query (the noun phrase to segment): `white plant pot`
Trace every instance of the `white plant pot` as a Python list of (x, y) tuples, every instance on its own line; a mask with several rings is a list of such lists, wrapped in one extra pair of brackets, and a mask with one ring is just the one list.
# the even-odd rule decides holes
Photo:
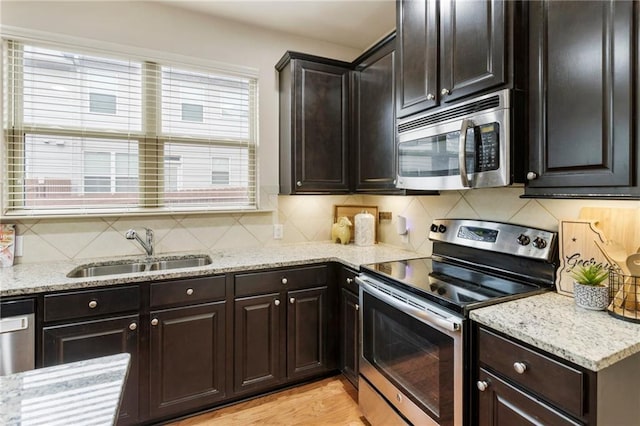
[(592, 286), (580, 284), (574, 282), (574, 297), (576, 305), (582, 308), (593, 310), (605, 310), (609, 303), (609, 288), (605, 286)]

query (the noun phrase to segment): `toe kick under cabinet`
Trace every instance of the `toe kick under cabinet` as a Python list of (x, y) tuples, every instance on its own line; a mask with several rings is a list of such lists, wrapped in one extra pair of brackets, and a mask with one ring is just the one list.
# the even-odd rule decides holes
[(475, 336), (478, 361), (473, 388), (475, 410), (474, 423), (481, 426), (548, 425), (627, 425), (638, 424), (638, 406), (640, 399), (638, 388), (640, 381), (640, 356), (632, 356), (598, 372), (594, 372), (483, 326), (475, 326)]

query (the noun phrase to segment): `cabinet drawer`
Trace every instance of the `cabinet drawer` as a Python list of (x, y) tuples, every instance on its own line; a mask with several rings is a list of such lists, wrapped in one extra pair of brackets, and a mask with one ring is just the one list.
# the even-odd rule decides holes
[(225, 276), (217, 276), (215, 277), (210, 277), (180, 280), (170, 281), (159, 283), (152, 283), (150, 287), (150, 303), (151, 307), (167, 305), (199, 303), (205, 301), (211, 301), (225, 299)]
[(140, 302), (138, 286), (129, 286), (109, 289), (93, 290), (47, 295), (44, 298), (44, 322), (50, 321), (64, 320), (110, 314), (139, 310)]
[[(587, 387), (585, 373), (569, 366), (554, 360), (542, 354), (513, 342), (484, 329), (479, 329), (479, 357), (480, 363), (485, 365), (519, 385), (543, 397), (555, 405), (581, 418), (586, 410), (583, 404)], [(525, 369), (520, 374), (516, 369), (515, 363), (522, 363)]]
[(359, 274), (358, 273), (350, 269), (342, 267), (340, 271), (340, 282), (342, 286), (350, 291), (355, 294), (358, 294), (359, 289), (358, 285), (355, 281), (355, 277)]
[(320, 286), (326, 285), (327, 279), (327, 265), (313, 267), (297, 268), (266, 272), (260, 272), (236, 275), (235, 280), (235, 297), (241, 297), (273, 292), (278, 292), (282, 290), (288, 290)]

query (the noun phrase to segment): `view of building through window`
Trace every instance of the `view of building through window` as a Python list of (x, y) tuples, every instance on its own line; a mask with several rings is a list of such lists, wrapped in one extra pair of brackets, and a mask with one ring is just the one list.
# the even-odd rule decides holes
[(48, 209), (72, 210), (76, 208), (164, 207), (178, 205), (231, 208), (255, 206), (255, 158), (256, 82), (254, 78), (232, 77), (214, 73), (199, 72), (130, 59), (123, 60), (58, 50), (5, 41), (7, 48), (5, 83), (13, 107), (5, 118), (8, 149), (9, 191), (9, 206), (4, 206), (5, 211)]

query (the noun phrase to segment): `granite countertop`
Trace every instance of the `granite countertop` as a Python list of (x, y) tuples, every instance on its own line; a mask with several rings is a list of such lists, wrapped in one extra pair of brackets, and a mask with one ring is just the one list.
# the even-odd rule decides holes
[(113, 425), (117, 417), (124, 384), (127, 376), (130, 357), (128, 353), (120, 354), (33, 370), (6, 376), (0, 376), (0, 424), (9, 426), (41, 424), (54, 425), (54, 424)]
[[(84, 278), (69, 278), (65, 275), (79, 265), (93, 263), (89, 260), (68, 261), (26, 264), (18, 264), (8, 268), (0, 268), (0, 297), (24, 295), (56, 291), (141, 282), (153, 280), (175, 279), (231, 272), (291, 266), (336, 261), (355, 269), (364, 264), (387, 261), (423, 257), (425, 255), (382, 244), (366, 247), (336, 244), (328, 242), (306, 243), (250, 248), (222, 250), (198, 253), (210, 255), (213, 261), (210, 265), (191, 268), (160, 271), (153, 271)], [(116, 261), (120, 259), (93, 259), (93, 262)], [(153, 257), (182, 257), (175, 255), (158, 255)], [(139, 260), (144, 260), (145, 256), (138, 256)], [(195, 254), (186, 252), (183, 256)], [(130, 256), (125, 259), (136, 259)]]
[(592, 311), (577, 307), (573, 298), (551, 292), (474, 310), (470, 314), (470, 318), (482, 324), (593, 371), (599, 371), (627, 357), (640, 352), (640, 324), (625, 321), (612, 317), (605, 311)]

